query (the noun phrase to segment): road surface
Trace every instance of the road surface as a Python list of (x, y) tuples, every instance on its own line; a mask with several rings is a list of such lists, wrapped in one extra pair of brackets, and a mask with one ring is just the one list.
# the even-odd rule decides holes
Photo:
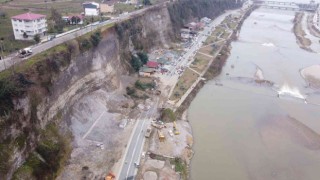
[(135, 179), (135, 176), (137, 172), (138, 168), (135, 164), (140, 164), (140, 158), (144, 144), (145, 140), (145, 133), (148, 127), (151, 123), (151, 118), (157, 110), (159, 98), (157, 100), (153, 107), (151, 108), (137, 120), (137, 123), (133, 131), (133, 135), (132, 135), (127, 147), (121, 167), (120, 172), (117, 176), (119, 180), (126, 180)]

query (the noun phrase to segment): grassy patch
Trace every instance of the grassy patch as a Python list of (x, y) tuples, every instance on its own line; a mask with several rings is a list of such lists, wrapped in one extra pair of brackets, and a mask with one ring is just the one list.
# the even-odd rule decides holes
[(135, 82), (135, 86), (136, 88), (141, 90), (144, 91), (148, 89), (156, 88), (155, 87), (155, 83), (153, 82), (145, 82), (138, 80)]
[(32, 11), (36, 11), (43, 14), (48, 14), (50, 9), (53, 8), (58, 9), (60, 13), (67, 14), (71, 14), (80, 13), (83, 11), (83, 7), (82, 6), (83, 0), (68, 0), (62, 1), (64, 0), (56, 1), (51, 3), (51, 0), (47, 0), (48, 3), (44, 3), (44, 0), (28, 0), (18, 1), (14, 0), (14, 1), (10, 3), (16, 7), (14, 8), (27, 9), (32, 9)]
[(106, 25), (102, 27), (101, 28), (101, 32), (103, 32), (112, 27), (115, 26), (115, 23), (111, 23)]
[(198, 78), (198, 74), (197, 74), (191, 70), (187, 68), (179, 79), (179, 80), (174, 88), (173, 92), (170, 98), (170, 100), (179, 100), (186, 92), (192, 85), (196, 80)]
[(239, 23), (234, 21), (230, 21), (227, 23), (229, 28), (233, 30), (235, 30), (238, 24)]
[(217, 37), (213, 36), (209, 36), (206, 40), (205, 43), (206, 45), (209, 44), (216, 42), (218, 40)]
[(182, 179), (186, 180), (187, 178), (187, 166), (185, 162), (180, 158), (176, 158), (172, 160), (171, 161), (171, 165), (172, 163), (175, 167), (175, 171), (180, 173), (182, 178)]
[(226, 31), (222, 33), (224, 34), (221, 35), (221, 38), (226, 39), (228, 38), (231, 33)]
[(126, 4), (122, 3), (116, 3), (114, 6), (114, 8), (115, 12), (120, 14), (124, 12), (131, 12), (135, 10), (136, 10), (135, 7), (135, 5)]
[(222, 27), (220, 26), (216, 26), (218, 27), (215, 27), (215, 29), (212, 33), (211, 35), (215, 37), (217, 37), (226, 30)]
[(220, 42), (218, 43), (217, 43), (205, 46), (199, 49), (199, 52), (209, 55), (213, 56), (219, 49), (224, 42)]
[(192, 62), (191, 67), (192, 68), (198, 72), (200, 73), (205, 69), (209, 62), (211, 58), (202, 54), (198, 53), (197, 53), (195, 57), (195, 60)]
[(176, 121), (176, 116), (172, 109), (166, 108), (167, 109), (163, 109), (161, 112), (161, 120), (164, 122), (171, 122)]

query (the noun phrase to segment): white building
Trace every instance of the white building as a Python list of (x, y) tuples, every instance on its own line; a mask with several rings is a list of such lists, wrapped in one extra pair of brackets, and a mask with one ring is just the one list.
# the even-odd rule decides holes
[(85, 16), (98, 16), (100, 13), (100, 5), (98, 3), (92, 2), (88, 2), (90, 3), (83, 3), (84, 13), (85, 11)]
[(46, 17), (45, 15), (29, 13), (24, 13), (26, 14), (22, 14), (15, 16), (11, 17), (11, 19), (14, 35), (16, 40), (32, 40), (37, 33), (41, 36), (42, 36), (46, 33), (47, 29)]

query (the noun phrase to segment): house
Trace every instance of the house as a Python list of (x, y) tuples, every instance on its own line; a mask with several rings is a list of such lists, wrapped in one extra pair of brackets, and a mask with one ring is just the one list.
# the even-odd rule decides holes
[(196, 25), (198, 25), (194, 22), (192, 22), (184, 26), (187, 28), (191, 30), (191, 31), (195, 31), (196, 29)]
[(69, 16), (63, 16), (62, 19), (68, 24), (72, 25), (83, 24), (84, 20), (84, 16), (80, 15), (71, 15)]
[(30, 13), (25, 13), (23, 14), (18, 15), (11, 17), (11, 20), (15, 39), (18, 40), (33, 40), (34, 36), (38, 34), (41, 36), (45, 35), (45, 34), (47, 30), (47, 26), (46, 15)]
[(158, 59), (157, 60), (158, 64), (163, 65), (169, 64), (168, 60), (164, 58), (160, 58)]
[(195, 23), (197, 22), (192, 22), (184, 26), (187, 28), (192, 31), (197, 31), (202, 29), (203, 27), (204, 29), (205, 24), (201, 22)]
[(85, 16), (98, 16), (100, 13), (100, 4), (93, 2), (89, 2), (87, 3), (83, 3), (84, 13), (85, 11)]
[(184, 29), (186, 28), (182, 29), (181, 29), (180, 33), (181, 31), (181, 37), (183, 40), (191, 38), (190, 33), (190, 29)]
[(153, 75), (156, 71), (155, 68), (151, 68), (144, 66), (140, 69), (139, 74), (139, 75), (145, 77), (149, 77)]
[(100, 5), (100, 12), (103, 13), (113, 13), (114, 11), (114, 4), (118, 1), (114, 0), (103, 0), (101, 4)]
[(157, 62), (153, 61), (148, 61), (146, 65), (148, 68), (157, 68), (159, 64)]
[(205, 24), (209, 24), (211, 21), (211, 19), (206, 17), (203, 18), (199, 21)]

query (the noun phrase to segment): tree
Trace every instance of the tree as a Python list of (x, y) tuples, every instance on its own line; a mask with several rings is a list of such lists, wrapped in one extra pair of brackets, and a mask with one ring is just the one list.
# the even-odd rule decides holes
[(142, 63), (139, 58), (133, 55), (132, 54), (131, 61), (131, 65), (136, 72), (138, 72), (139, 71), (141, 66), (142, 66)]
[(148, 55), (144, 52), (138, 52), (137, 54), (143, 64), (146, 64), (147, 63), (149, 59), (148, 60)]
[(6, 13), (2, 11), (0, 11), (0, 18), (1, 16), (4, 20), (6, 17)]
[(146, 5), (151, 5), (151, 4), (150, 0), (143, 0), (143, 4)]
[(34, 41), (37, 43), (39, 43), (41, 39), (40, 40), (40, 35), (38, 34), (37, 33), (34, 37)]
[(73, 16), (71, 18), (71, 23), (69, 24), (76, 24), (76, 18), (77, 17)]
[(76, 16), (72, 16), (71, 19), (71, 24), (77, 24), (82, 20), (80, 18)]
[(61, 15), (56, 9), (52, 8), (51, 11), (51, 15), (50, 19), (52, 22), (52, 27), (54, 30), (55, 31), (59, 33), (63, 32), (63, 29), (65, 25), (65, 21), (63, 20)]
[(23, 33), (23, 38), (28, 38), (28, 34), (27, 36), (26, 32)]
[(98, 31), (96, 32), (90, 36), (90, 38), (91, 42), (94, 47), (98, 46), (99, 43), (101, 39), (101, 33)]

